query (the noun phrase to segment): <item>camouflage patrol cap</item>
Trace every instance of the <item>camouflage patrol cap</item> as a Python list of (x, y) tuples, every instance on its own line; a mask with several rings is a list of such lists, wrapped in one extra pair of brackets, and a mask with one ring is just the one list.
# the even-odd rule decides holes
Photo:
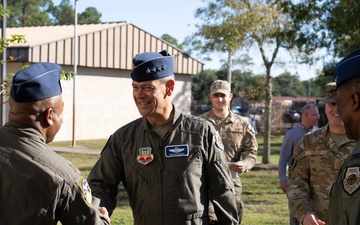
[(231, 93), (231, 88), (229, 82), (228, 82), (224, 80), (215, 80), (211, 85), (210, 90), (210, 94), (221, 93), (225, 94), (227, 95)]
[(336, 82), (330, 82), (325, 85), (326, 94), (325, 99), (325, 103), (334, 103), (335, 101), (335, 99), (334, 99), (336, 95)]

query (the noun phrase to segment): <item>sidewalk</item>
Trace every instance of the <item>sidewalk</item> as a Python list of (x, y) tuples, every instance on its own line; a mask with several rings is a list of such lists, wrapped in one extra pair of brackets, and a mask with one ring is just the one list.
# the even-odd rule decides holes
[(61, 147), (49, 146), (50, 149), (56, 152), (71, 152), (78, 153), (95, 154), (100, 155), (101, 151), (102, 150), (97, 150), (89, 149), (78, 147), (72, 148), (74, 147), (65, 148), (67, 147)]

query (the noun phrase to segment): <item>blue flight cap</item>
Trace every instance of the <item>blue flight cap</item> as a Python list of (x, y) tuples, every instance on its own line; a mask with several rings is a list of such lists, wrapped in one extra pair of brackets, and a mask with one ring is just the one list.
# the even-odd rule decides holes
[(60, 76), (62, 69), (59, 65), (53, 63), (44, 62), (40, 63), (34, 64), (26, 68), (18, 71), (13, 78), (10, 94), (14, 101), (19, 102), (32, 102), (37, 101), (59, 95), (62, 93), (62, 89), (60, 81)]
[(334, 75), (336, 82), (336, 86), (339, 87), (343, 82), (352, 78), (360, 77), (360, 49), (357, 49), (346, 56), (341, 60), (335, 69)]
[(154, 52), (146, 52), (138, 54), (134, 57), (133, 62), (134, 68), (131, 73), (131, 77), (134, 81), (139, 82), (154, 80), (163, 78), (174, 74), (174, 61), (172, 56), (165, 50), (158, 53)]

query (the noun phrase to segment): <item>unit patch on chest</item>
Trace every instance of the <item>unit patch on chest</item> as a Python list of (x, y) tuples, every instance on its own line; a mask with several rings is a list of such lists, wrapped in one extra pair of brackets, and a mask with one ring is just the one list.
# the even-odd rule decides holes
[(189, 149), (188, 145), (172, 145), (170, 146), (166, 146), (165, 149), (165, 156), (168, 157), (187, 157), (189, 154)]
[(343, 180), (343, 187), (346, 192), (350, 195), (352, 195), (355, 191), (359, 189), (360, 185), (360, 174), (359, 167), (349, 167), (346, 172), (345, 177)]
[(155, 156), (151, 153), (152, 149), (149, 147), (143, 147), (145, 148), (140, 148), (139, 151), (139, 155), (137, 157), (137, 161), (142, 164), (145, 165), (146, 165), (151, 162), (153, 161), (154, 157)]

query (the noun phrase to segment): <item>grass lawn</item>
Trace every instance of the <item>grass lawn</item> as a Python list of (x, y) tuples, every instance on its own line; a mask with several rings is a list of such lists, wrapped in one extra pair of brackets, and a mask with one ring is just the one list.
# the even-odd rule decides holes
[[(247, 173), (242, 175), (243, 193), (243, 198), (245, 205), (243, 221), (242, 225), (285, 225), (289, 224), (288, 217), (288, 213), (287, 200), (285, 195), (278, 187), (277, 163), (279, 158), (279, 154), (283, 137), (282, 135), (273, 135), (271, 139), (271, 155), (270, 159), (271, 163), (266, 165), (261, 164), (263, 148), (263, 136), (258, 135), (259, 150), (257, 164), (252, 170)], [(112, 225), (129, 225), (133, 224), (132, 213), (127, 201), (127, 196), (121, 184), (120, 186), (117, 206), (111, 218)], [(83, 173), (86, 178), (90, 170), (100, 155), (96, 155), (75, 153), (58, 153), (76, 164)], [(101, 150), (107, 140), (93, 140), (91, 141), (77, 141), (77, 145), (91, 149)], [(49, 145), (56, 146), (70, 147), (72, 142), (56, 142)]]

